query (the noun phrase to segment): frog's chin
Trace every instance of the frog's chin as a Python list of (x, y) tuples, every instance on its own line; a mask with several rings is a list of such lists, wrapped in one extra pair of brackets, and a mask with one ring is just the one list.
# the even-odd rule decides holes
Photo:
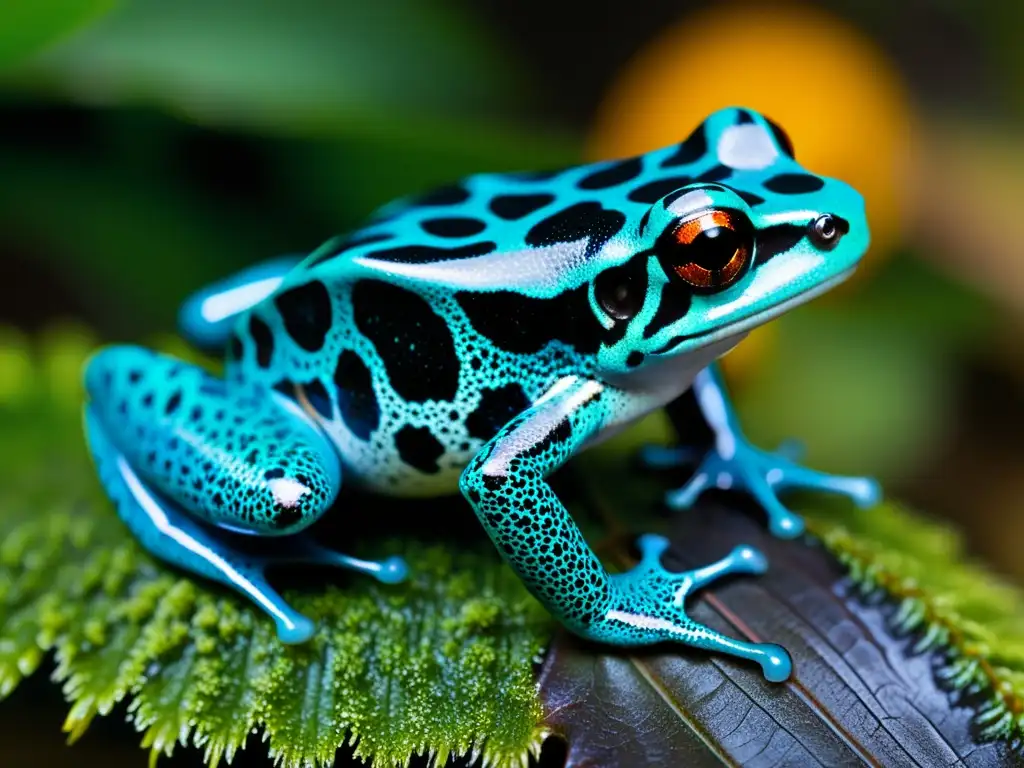
[(698, 349), (715, 345), (727, 340), (732, 342), (725, 351), (729, 351), (751, 330), (827, 292), (850, 277), (856, 269), (851, 268), (806, 290), (766, 309), (706, 331), (674, 339), (666, 346), (651, 354), (669, 356), (694, 351)]

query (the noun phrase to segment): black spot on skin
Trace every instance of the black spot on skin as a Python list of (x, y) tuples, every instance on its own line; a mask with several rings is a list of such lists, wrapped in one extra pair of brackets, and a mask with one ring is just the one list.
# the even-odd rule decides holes
[(687, 192), (691, 190), (685, 188), (680, 188), (663, 197), (662, 204), (665, 209), (670, 208), (673, 203)]
[(642, 236), (644, 233), (649, 222), (650, 214), (651, 212), (649, 208), (647, 211), (645, 211), (639, 223), (638, 230), (638, 234)]
[(298, 505), (288, 506), (277, 504), (275, 506), (275, 513), (271, 521), (274, 528), (278, 530), (282, 530), (290, 528), (301, 521), (303, 517), (302, 511)]
[(372, 375), (363, 360), (353, 350), (346, 350), (339, 355), (334, 377), (334, 381), (337, 387), (337, 400), (341, 418), (351, 432), (357, 437), (365, 441), (380, 424), (380, 408), (373, 388)]
[(658, 308), (648, 324), (644, 331), (644, 338), (651, 338), (666, 327), (683, 318), (689, 310), (692, 302), (692, 293), (683, 285), (674, 280), (663, 284)]
[(769, 118), (766, 118), (766, 122), (771, 130), (776, 142), (784, 153), (791, 158), (795, 158), (795, 151), (791, 140), (789, 136), (783, 128)]
[(405, 263), (422, 263), (474, 257), (490, 253), (496, 249), (496, 242), (485, 241), (462, 246), (447, 248), (419, 245), (415, 245), (374, 251), (367, 253), (366, 257), (375, 259)]
[(754, 119), (750, 112), (746, 110), (738, 110), (737, 119), (737, 125), (748, 124), (754, 123)]
[(823, 180), (813, 175), (800, 173), (786, 173), (777, 175), (765, 181), (763, 186), (768, 190), (781, 194), (800, 194), (818, 191), (824, 187)]
[(550, 194), (522, 194), (518, 195), (499, 195), (492, 199), (489, 206), (491, 211), (496, 215), (505, 220), (518, 220), (540, 209), (553, 202), (554, 196)]
[(472, 236), (483, 232), (486, 227), (486, 223), (476, 218), (464, 217), (447, 217), (424, 220), (421, 225), (424, 231), (435, 236), (447, 238), (459, 238)]
[(781, 224), (763, 229), (757, 236), (755, 255), (756, 266), (760, 266), (775, 256), (790, 250), (806, 236), (807, 232), (806, 227), (793, 224)]
[(274, 346), (274, 340), (271, 330), (264, 321), (255, 315), (251, 315), (249, 323), (249, 333), (255, 344), (256, 350), (256, 360), (259, 367), (263, 368), (267, 368), (271, 362)]
[(700, 124), (677, 149), (674, 153), (661, 162), (661, 168), (689, 165), (698, 160), (705, 155), (708, 149), (705, 124)]
[(164, 408), (165, 415), (170, 416), (180, 407), (182, 400), (182, 395), (181, 391), (176, 391), (168, 400)]
[(755, 194), (739, 190), (735, 190), (736, 194), (747, 203), (748, 206), (754, 207), (765, 202), (764, 198), (760, 197)]
[(310, 262), (309, 267), (315, 266), (336, 258), (359, 247), (385, 241), (392, 238), (393, 235), (389, 233), (377, 233), (379, 234), (361, 235), (356, 235), (345, 239), (335, 248), (330, 248), (323, 254), (317, 257)]
[(274, 299), (274, 304), (281, 316), (287, 332), (299, 347), (309, 352), (315, 352), (322, 348), (333, 321), (332, 312), (332, 304), (329, 292), (322, 282), (314, 280), (283, 292)]
[(680, 335), (671, 338), (667, 342), (657, 349), (653, 350), (651, 354), (659, 355), (664, 354), (669, 352), (684, 341), (689, 337), (685, 335)]
[(561, 341), (573, 347), (581, 354), (596, 354), (607, 331), (597, 320), (590, 307), (586, 285), (549, 299), (539, 299), (508, 291), (484, 293), (458, 293), (455, 297), (475, 330), (500, 348), (514, 353), (525, 354), (538, 352), (550, 342)]
[(530, 403), (521, 386), (513, 383), (494, 389), (486, 389), (482, 391), (479, 406), (464, 420), (469, 436), (483, 440), (488, 440), (510, 421), (529, 407)]
[(333, 416), (333, 409), (329, 394), (321, 381), (315, 380), (303, 386), (303, 390), (306, 398), (319, 415), (325, 419), (330, 420)]
[(628, 355), (626, 362), (626, 366), (630, 368), (634, 368), (640, 365), (643, 361), (645, 357), (643, 353), (635, 350)]
[(265, 471), (264, 475), (264, 479), (268, 481), (270, 480), (283, 478), (285, 475), (285, 471), (280, 468), (273, 468)]
[(625, 215), (619, 211), (602, 208), (602, 204), (595, 202), (583, 202), (566, 208), (542, 220), (532, 227), (525, 239), (527, 244), (534, 247), (541, 247), (564, 242), (573, 242), (589, 236), (586, 255), (595, 253), (622, 228), (626, 219)]
[(627, 196), (629, 200), (640, 203), (653, 204), (667, 195), (692, 183), (692, 179), (687, 176), (674, 176), (650, 182), (634, 189)]
[(198, 391), (204, 395), (213, 398), (224, 398), (227, 394), (227, 384), (221, 379), (216, 378), (212, 376), (205, 376), (201, 379)]
[(697, 177), (696, 181), (701, 182), (714, 182), (726, 180), (732, 176), (733, 170), (727, 166), (721, 165), (717, 165)]
[(460, 367), (451, 332), (446, 322), (435, 312), (424, 298), (406, 289), (376, 280), (359, 280), (352, 289), (352, 302), (356, 327), (376, 348), (386, 369), (389, 381), (398, 395), (409, 402), (423, 402), (429, 400), (452, 401), (457, 391)]
[(456, 184), (442, 187), (431, 191), (414, 198), (411, 202), (414, 206), (425, 207), (446, 206), (459, 204), (468, 200), (470, 196), (469, 192), (464, 186)]
[(570, 422), (566, 419), (563, 419), (542, 439), (529, 448), (523, 451), (521, 456), (527, 458), (536, 458), (541, 456), (551, 449), (570, 440), (572, 436), (572, 430)]
[(229, 360), (238, 360), (242, 357), (243, 351), (243, 345), (238, 335), (232, 334), (228, 343), (226, 355)]
[(631, 158), (600, 169), (582, 178), (577, 184), (578, 188), (586, 190), (599, 190), (617, 186), (634, 178), (642, 172), (642, 160), (638, 158)]
[(400, 459), (408, 465), (426, 474), (434, 474), (440, 471), (436, 461), (444, 454), (444, 447), (427, 427), (415, 427), (407, 425), (397, 432), (394, 439)]

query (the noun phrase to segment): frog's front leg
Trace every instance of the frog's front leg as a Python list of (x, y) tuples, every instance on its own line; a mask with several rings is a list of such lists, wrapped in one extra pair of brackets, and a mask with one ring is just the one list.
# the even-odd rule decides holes
[(188, 297), (181, 305), (178, 315), (178, 326), (183, 336), (191, 343), (200, 349), (213, 353), (223, 352), (238, 316), (272, 294), (282, 282), (284, 278), (303, 258), (298, 255), (286, 255), (256, 264), (200, 289)]
[[(96, 354), (87, 366), (85, 379), (90, 401), (85, 410), (85, 431), (102, 482), (123, 520), (145, 549), (160, 559), (232, 587), (249, 597), (275, 620), (279, 637), (287, 643), (308, 640), (314, 629), (312, 622), (294, 610), (265, 580), (264, 568), (281, 561), (314, 561), (362, 571), (386, 582), (400, 581), (405, 575), (405, 564), (396, 557), (377, 564), (325, 550), (297, 533), (316, 520), (335, 498), (341, 483), (340, 464), (331, 446), (302, 413), (275, 394), (264, 391), (235, 391), (197, 367), (137, 347), (113, 347)], [(242, 533), (281, 537), (274, 557), (247, 557), (225, 542), (228, 535), (216, 528)]]
[(797, 451), (790, 443), (773, 454), (753, 447), (742, 433), (716, 365), (701, 371), (694, 380), (693, 390), (704, 418), (714, 434), (713, 445), (700, 460), (696, 451), (687, 447), (667, 448), (649, 446), (642, 456), (648, 465), (658, 467), (687, 463), (699, 458), (697, 470), (686, 485), (668, 494), (665, 502), (674, 509), (689, 508), (704, 491), (713, 488), (745, 490), (751, 493), (764, 508), (769, 518), (769, 528), (774, 535), (791, 539), (804, 531), (803, 520), (784, 506), (775, 494), (790, 489), (808, 488), (849, 496), (861, 508), (869, 507), (880, 501), (880, 486), (870, 478), (831, 475), (802, 467), (795, 463)]
[(567, 628), (588, 639), (624, 646), (645, 645), (667, 640), (757, 661), (770, 681), (782, 681), (790, 675), (791, 663), (787, 653), (778, 645), (749, 643), (729, 638), (689, 619), (683, 603), (688, 593), (730, 573), (761, 573), (767, 565), (762, 555), (750, 547), (740, 547), (723, 559), (702, 569), (674, 574), (661, 567), (660, 555), (668, 545), (662, 537), (646, 536), (639, 540), (643, 554), (640, 564), (627, 573), (610, 575), (583, 539), (583, 535), (544, 479), (605, 426), (627, 401), (624, 394), (593, 381), (570, 377), (560, 380), (547, 395), (501, 430), (480, 452), (462, 473), (461, 488), (496, 546), (531, 591)]

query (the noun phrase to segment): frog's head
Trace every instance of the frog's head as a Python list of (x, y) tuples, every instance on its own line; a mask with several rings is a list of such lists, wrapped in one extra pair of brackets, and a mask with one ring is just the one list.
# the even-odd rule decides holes
[(624, 371), (702, 349), (717, 357), (741, 339), (747, 331), (824, 292), (850, 275), (868, 246), (869, 236), (862, 197), (844, 182), (811, 174), (796, 163), (789, 140), (777, 125), (747, 110), (730, 109), (715, 113), (698, 129), (703, 155), (694, 161), (695, 169), (714, 164), (710, 172), (666, 194), (651, 205), (638, 224), (632, 258), (603, 270), (592, 282), (592, 307), (605, 315), (606, 328), (620, 323), (621, 335), (601, 350), (600, 366), (609, 372)]

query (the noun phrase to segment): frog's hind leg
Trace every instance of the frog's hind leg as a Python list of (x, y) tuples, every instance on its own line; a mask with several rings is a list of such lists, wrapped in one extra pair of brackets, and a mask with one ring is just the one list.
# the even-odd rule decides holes
[[(293, 610), (266, 582), (264, 569), (281, 561), (313, 561), (363, 572), (390, 583), (405, 577), (404, 563), (395, 557), (378, 564), (328, 551), (295, 534), (307, 527), (333, 502), (341, 482), (340, 466), (331, 445), (295, 405), (268, 391), (235, 391), (195, 366), (139, 348), (114, 346), (95, 355), (87, 367), (86, 384), (90, 399), (85, 412), (85, 431), (105, 488), (117, 505), (118, 513), (146, 549), (160, 559), (228, 585), (248, 596), (275, 620), (281, 640), (300, 643), (313, 632), (310, 621)], [(216, 528), (275, 537), (275, 556), (255, 558), (240, 553), (227, 543), (228, 535)]]
[(288, 255), (259, 263), (203, 288), (188, 297), (180, 307), (178, 318), (179, 330), (190, 343), (203, 350), (214, 353), (223, 352), (238, 316), (272, 294), (286, 276), (303, 258), (298, 255)]
[(213, 534), (165, 499), (153, 492), (135, 472), (124, 456), (112, 446), (91, 409), (86, 408), (85, 427), (89, 444), (100, 479), (118, 514), (142, 546), (157, 558), (188, 571), (232, 587), (248, 597), (269, 615), (275, 623), (278, 636), (285, 643), (302, 643), (312, 636), (315, 626), (311, 620), (293, 609), (269, 584), (264, 575), (265, 563), (243, 557), (226, 546)]

